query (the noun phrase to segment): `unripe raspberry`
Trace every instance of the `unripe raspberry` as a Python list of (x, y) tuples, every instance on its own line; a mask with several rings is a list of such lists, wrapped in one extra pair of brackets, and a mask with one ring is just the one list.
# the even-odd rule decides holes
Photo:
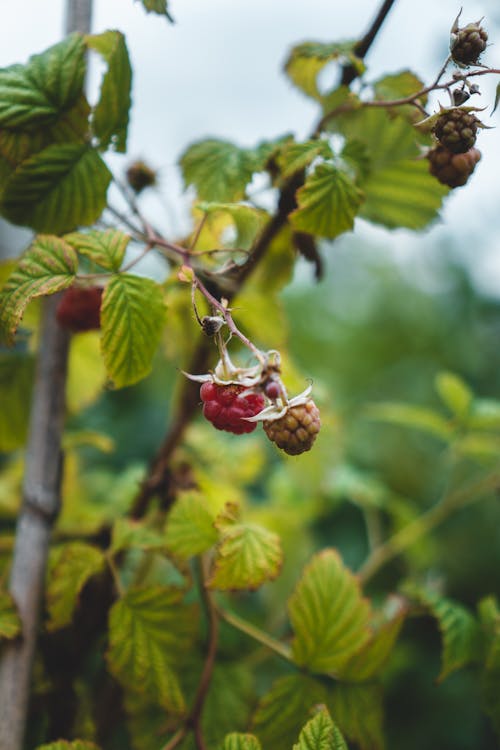
[(481, 154), (478, 149), (473, 148), (462, 154), (455, 154), (444, 147), (439, 145), (432, 149), (427, 155), (429, 162), (429, 171), (434, 176), (442, 183), (452, 188), (454, 188), (464, 185), (474, 170), (476, 165), (481, 158)]
[(127, 181), (131, 188), (138, 194), (148, 187), (156, 185), (156, 172), (152, 169), (143, 161), (136, 161), (129, 166), (126, 172)]
[(206, 419), (211, 422), (215, 428), (237, 434), (249, 433), (256, 429), (257, 423), (246, 421), (246, 418), (255, 416), (264, 408), (265, 402), (264, 398), (261, 394), (253, 393), (243, 386), (233, 384), (229, 385), (218, 385), (208, 380), (200, 387), (200, 396), (203, 402), (203, 413)]
[(88, 331), (100, 328), (100, 312), (103, 289), (100, 287), (70, 287), (64, 293), (57, 307), (56, 313), (56, 317), (60, 325), (70, 330), (75, 333)]
[(433, 131), (435, 136), (442, 146), (454, 153), (464, 153), (470, 150), (475, 144), (479, 120), (470, 112), (463, 108), (457, 107), (442, 112), (438, 117), (434, 126)]
[(478, 23), (471, 23), (466, 26), (453, 32), (450, 48), (452, 59), (457, 63), (466, 66), (476, 64), (480, 56), (487, 46), (488, 34)]
[(278, 419), (263, 422), (263, 426), (268, 438), (289, 455), (298, 455), (311, 449), (321, 426), (319, 410), (311, 398), (303, 403), (290, 407), (284, 415)]

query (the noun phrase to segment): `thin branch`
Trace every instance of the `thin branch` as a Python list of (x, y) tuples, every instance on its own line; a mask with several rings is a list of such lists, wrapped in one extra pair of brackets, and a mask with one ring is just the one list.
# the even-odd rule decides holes
[(380, 569), (438, 526), (456, 511), (472, 503), (480, 500), (486, 495), (500, 488), (500, 471), (497, 470), (461, 489), (447, 492), (439, 502), (427, 511), (396, 533), (380, 546), (373, 550), (361, 568), (358, 574), (362, 583), (368, 582)]
[[(364, 58), (372, 45), (393, 5), (396, 0), (384, 0), (376, 16), (368, 30), (362, 38), (355, 46), (354, 51), (357, 56), (362, 59)], [(349, 65), (344, 68), (342, 75), (341, 84), (347, 86), (351, 84), (357, 77), (359, 73), (355, 66)]]
[(292, 655), (290, 647), (274, 638), (265, 632), (245, 620), (223, 608), (218, 607), (217, 611), (221, 618), (226, 622), (259, 643), (265, 646), (272, 651), (288, 662), (292, 662)]
[(163, 750), (174, 750), (184, 739), (188, 733), (188, 729), (186, 726), (182, 726), (172, 737), (162, 749)]

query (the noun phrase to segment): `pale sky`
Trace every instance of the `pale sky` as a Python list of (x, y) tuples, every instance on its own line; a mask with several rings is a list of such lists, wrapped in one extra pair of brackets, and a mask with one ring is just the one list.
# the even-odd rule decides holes
[[(281, 70), (288, 50), (293, 44), (307, 40), (331, 41), (360, 36), (369, 24), (379, 4), (373, 0), (294, 0), (171, 0), (169, 7), (177, 23), (173, 26), (157, 16), (144, 14), (140, 3), (132, 0), (94, 0), (94, 32), (116, 27), (125, 33), (134, 69), (133, 107), (129, 136), (129, 156), (140, 156), (161, 168), (162, 188), (171, 214), (183, 216), (179, 205), (181, 190), (175, 164), (179, 155), (189, 143), (207, 136), (226, 138), (245, 146), (291, 131), (306, 137), (317, 117), (317, 108), (290, 85)], [(403, 231), (367, 230), (361, 221), (355, 229), (389, 246), (397, 256), (422, 252), (421, 247), (450, 234), (451, 228), (470, 240), (474, 254), (470, 262), (481, 284), (500, 290), (500, 190), (497, 179), (500, 160), (500, 108), (491, 119), (489, 106), (482, 119), (497, 129), (480, 132), (477, 144), (484, 156), (469, 185), (454, 192), (447, 202), (442, 223), (423, 235)], [(367, 59), (371, 78), (408, 67), (428, 82), (433, 77), (447, 53), (448, 31), (461, 5), (453, 0), (420, 0), (398, 0)], [(0, 0), (0, 67), (21, 61), (59, 40), (63, 30), (64, 0)], [(463, 22), (475, 21), (484, 16), (492, 44), (483, 60), (500, 69), (500, 3), (496, 0), (481, 0), (463, 3)], [(493, 102), (495, 87), (500, 78), (488, 76), (481, 78), (482, 99), (473, 103)], [(164, 226), (174, 228), (158, 198), (149, 199), (147, 209), (165, 215)], [(122, 157), (112, 159), (112, 166), (121, 170), (125, 163)]]

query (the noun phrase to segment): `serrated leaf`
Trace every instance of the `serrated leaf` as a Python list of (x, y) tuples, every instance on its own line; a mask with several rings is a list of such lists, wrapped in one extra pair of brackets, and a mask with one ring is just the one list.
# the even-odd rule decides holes
[(264, 211), (248, 205), (243, 204), (202, 202), (195, 207), (201, 211), (209, 217), (215, 216), (216, 219), (219, 214), (227, 214), (231, 219), (236, 230), (236, 235), (234, 240), (230, 244), (236, 248), (246, 250), (250, 248), (268, 218), (268, 214)]
[(339, 730), (334, 724), (328, 711), (325, 707), (322, 707), (312, 719), (305, 725), (300, 734), (298, 743), (293, 746), (293, 750), (348, 750), (347, 746)]
[(24, 444), (26, 437), (30, 409), (34, 370), (34, 358), (30, 355), (14, 352), (12, 353), (0, 354), (0, 401), (2, 405), (0, 412), (0, 453), (15, 450)]
[(297, 143), (293, 141), (286, 143), (279, 153), (277, 160), (284, 179), (288, 178), (297, 172), (308, 166), (316, 157), (321, 156), (324, 158), (333, 158), (333, 153), (327, 141), (315, 139), (317, 140), (309, 140), (302, 143)]
[(196, 625), (193, 608), (182, 604), (183, 592), (176, 589), (158, 586), (129, 589), (123, 598), (116, 602), (111, 609), (109, 619), (109, 646), (107, 657), (111, 672), (126, 689), (147, 695), (155, 702), (175, 714), (182, 714), (186, 708), (178, 678), (173, 669), (182, 655), (187, 653), (192, 644), (193, 632)]
[(290, 750), (305, 723), (310, 719), (313, 710), (317, 705), (326, 704), (328, 696), (326, 687), (316, 680), (305, 675), (297, 674), (280, 678), (272, 685), (271, 689), (260, 701), (253, 719), (252, 729), (259, 738), (264, 748), (272, 748), (272, 750)]
[(111, 229), (104, 231), (92, 230), (86, 233), (82, 233), (76, 232), (65, 235), (64, 239), (75, 248), (77, 252), (87, 257), (93, 262), (106, 269), (112, 271), (119, 271), (121, 265), (129, 242), (131, 238), (119, 230)]
[(289, 216), (294, 229), (323, 237), (332, 239), (340, 234), (353, 228), (354, 220), (363, 199), (362, 193), (347, 174), (330, 164), (319, 164), (314, 171), (307, 177), (303, 186), (298, 190), (297, 195), (298, 208)]
[(108, 67), (102, 81), (99, 100), (94, 109), (92, 117), (92, 126), (101, 150), (105, 150), (111, 145), (115, 151), (124, 153), (126, 149), (129, 114), (131, 103), (131, 93), (132, 71), (125, 39), (122, 33), (113, 29), (97, 35), (90, 35), (86, 37), (87, 45), (102, 56)]
[(45, 126), (55, 121), (60, 113), (73, 105), (82, 93), (85, 73), (84, 46), (82, 36), (74, 34), (44, 52), (31, 57), (27, 65), (14, 65), (0, 70), (0, 126), (15, 129), (32, 129), (36, 127)]
[(293, 84), (307, 95), (318, 100), (322, 100), (322, 95), (318, 88), (317, 79), (320, 72), (328, 63), (337, 60), (341, 63), (348, 62), (362, 70), (362, 62), (353, 52), (356, 42), (351, 41), (336, 43), (305, 42), (293, 47), (285, 65), (285, 71)]
[(328, 705), (330, 711), (341, 731), (348, 741), (353, 741), (360, 750), (383, 750), (385, 746), (383, 728), (382, 688), (376, 684), (369, 683), (356, 685), (345, 683), (338, 683), (335, 687)]
[(369, 629), (370, 609), (368, 601), (361, 596), (358, 580), (343, 564), (337, 551), (327, 549), (315, 556), (305, 569), (288, 603), (289, 616), (295, 635), (292, 645), (294, 661), (300, 666), (305, 666), (313, 672), (338, 674), (369, 639), (370, 635)]
[(450, 190), (439, 182), (429, 173), (426, 159), (410, 159), (396, 162), (376, 172), (372, 172), (362, 186), (366, 199), (359, 213), (361, 217), (386, 227), (395, 229), (403, 227), (414, 230), (420, 230), (426, 227), (437, 218), (444, 198)]
[(98, 746), (91, 742), (80, 740), (69, 741), (63, 740), (58, 741), (38, 746), (36, 750), (100, 750)]
[(160, 286), (152, 280), (128, 274), (118, 274), (111, 279), (104, 292), (101, 307), (102, 349), (104, 361), (109, 376), (117, 388), (130, 385), (144, 378), (151, 370), (153, 358), (162, 335), (166, 311)]
[(454, 374), (449, 372), (441, 372), (436, 376), (435, 385), (436, 389), (441, 399), (451, 412), (455, 416), (463, 420), (467, 417), (470, 411), (473, 400), (473, 393), (467, 385), (461, 378)]
[(22, 162), (6, 181), (0, 208), (2, 215), (13, 223), (29, 226), (40, 232), (62, 233), (71, 230), (76, 226), (92, 224), (101, 214), (106, 204), (106, 192), (111, 179), (111, 174), (96, 150), (85, 144), (72, 143), (51, 145)]
[(246, 186), (251, 180), (254, 172), (261, 171), (264, 167), (267, 157), (266, 151), (258, 148), (254, 150), (240, 148), (231, 142), (213, 139), (208, 139), (193, 144), (184, 152), (180, 159), (180, 164), (185, 184), (195, 186), (199, 199), (214, 202), (234, 202), (244, 198)]
[(204, 552), (214, 545), (218, 538), (218, 533), (214, 525), (214, 518), (201, 494), (193, 491), (181, 493), (176, 500), (167, 518), (165, 540), (166, 545), (172, 554), (180, 558), (186, 559)]
[(162, 534), (158, 531), (147, 526), (145, 522), (124, 518), (120, 518), (115, 521), (112, 530), (112, 538), (110, 550), (115, 554), (119, 551), (125, 549), (135, 549), (150, 550), (161, 549), (165, 547), (165, 540)]
[(408, 611), (405, 601), (394, 596), (388, 603), (383, 619), (374, 626), (370, 639), (350, 660), (342, 670), (341, 679), (351, 682), (360, 682), (370, 680), (377, 676), (384, 666), (393, 649)]
[(403, 117), (391, 116), (380, 108), (369, 108), (365, 107), (341, 116), (332, 123), (348, 140), (354, 139), (365, 144), (370, 157), (373, 173), (381, 170), (396, 162), (415, 158), (420, 154), (416, 142), (414, 126)]
[(454, 432), (453, 428), (446, 419), (436, 412), (426, 408), (404, 403), (382, 403), (370, 405), (365, 411), (367, 418), (374, 420), (416, 429), (439, 438), (447, 442), (452, 439)]
[(437, 621), (442, 636), (443, 646), (441, 661), (441, 670), (437, 681), (442, 681), (453, 672), (476, 660), (478, 656), (478, 647), (479, 627), (473, 615), (463, 606), (433, 591), (412, 587), (408, 590), (417, 600), (427, 608)]
[(282, 551), (279, 536), (256, 524), (250, 523), (239, 523), (236, 517), (231, 515), (230, 508), (229, 513), (225, 512), (219, 516), (216, 522), (216, 527), (220, 532), (220, 539), (217, 546), (210, 578), (207, 585), (211, 588), (222, 590), (255, 590), (264, 583), (275, 579), (280, 572), (282, 561)]
[(259, 740), (253, 735), (234, 732), (226, 736), (220, 750), (261, 750), (261, 746)]
[(48, 573), (46, 598), (49, 618), (47, 624), (47, 629), (51, 631), (61, 628), (71, 623), (78, 600), (79, 595), (87, 581), (94, 575), (100, 572), (104, 566), (104, 555), (98, 548), (79, 542), (73, 542), (65, 545), (57, 549), (51, 562)]
[(77, 271), (77, 257), (73, 248), (61, 239), (50, 235), (41, 235), (36, 237), (33, 243), (21, 258), (17, 266), (0, 292), (0, 337), (7, 341), (11, 342), (27, 305), (30, 300), (39, 296), (52, 294), (68, 287), (72, 284)]
[(22, 626), (21, 621), (14, 604), (12, 598), (9, 593), (0, 591), (0, 640), (5, 639), (11, 639), (20, 634)]

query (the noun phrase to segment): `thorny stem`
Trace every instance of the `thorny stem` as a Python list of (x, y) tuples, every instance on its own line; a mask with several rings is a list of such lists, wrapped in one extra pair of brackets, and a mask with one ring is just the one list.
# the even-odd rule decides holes
[(481, 478), (462, 489), (447, 491), (439, 502), (413, 521), (396, 533), (385, 542), (373, 550), (361, 568), (358, 574), (362, 583), (366, 584), (381, 568), (439, 525), (449, 517), (455, 511), (481, 499), (487, 494), (498, 489), (500, 485), (500, 471), (497, 470)]

